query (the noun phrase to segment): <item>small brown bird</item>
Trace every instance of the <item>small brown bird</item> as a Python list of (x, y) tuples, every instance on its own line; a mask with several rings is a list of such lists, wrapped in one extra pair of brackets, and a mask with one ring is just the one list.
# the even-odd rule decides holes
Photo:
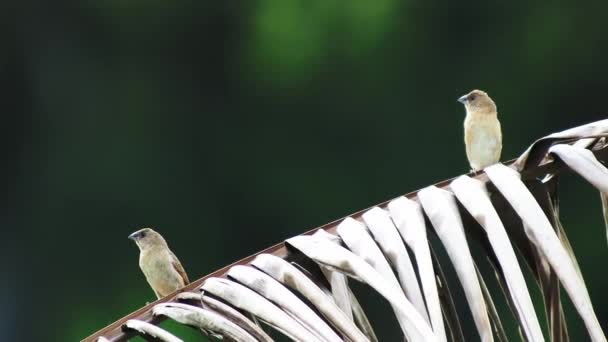
[(140, 250), (139, 265), (145, 276), (149, 284), (159, 299), (188, 284), (189, 280), (185, 271), (180, 262), (174, 254), (169, 248), (164, 238), (158, 233), (150, 228), (144, 228), (129, 235), (129, 239), (132, 239), (136, 243)]
[(497, 116), (497, 108), (493, 100), (484, 92), (480, 90), (473, 90), (457, 100), (465, 105), (466, 113), (466, 117), (464, 123), (464, 137), (467, 157), (470, 165), (473, 171), (477, 171), (499, 162), (502, 148), (502, 139), (501, 126)]

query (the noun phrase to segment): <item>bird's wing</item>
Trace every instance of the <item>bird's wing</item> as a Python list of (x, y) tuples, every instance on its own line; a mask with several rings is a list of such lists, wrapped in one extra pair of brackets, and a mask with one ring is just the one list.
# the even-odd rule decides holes
[(163, 297), (156, 289), (152, 288), (154, 292), (158, 299), (162, 298)]
[(170, 252), (172, 259), (172, 265), (174, 268), (182, 278), (184, 282), (184, 286), (185, 285), (189, 284), (189, 280), (187, 275), (183, 267), (180, 262), (172, 251), (170, 251)]
[(496, 154), (496, 160), (500, 160), (502, 149), (502, 133), (500, 121), (497, 121), (497, 125), (495, 126), (497, 139), (497, 148), (495, 152)]

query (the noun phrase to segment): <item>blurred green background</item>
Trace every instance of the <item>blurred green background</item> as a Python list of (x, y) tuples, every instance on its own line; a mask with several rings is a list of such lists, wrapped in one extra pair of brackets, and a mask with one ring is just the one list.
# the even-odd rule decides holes
[[(0, 283), (5, 303), (0, 306), (0, 338), (5, 341), (79, 340), (155, 298), (137, 265), (138, 250), (126, 235), (148, 225), (163, 233), (193, 280), (284, 239), (382, 201), (469, 170), (462, 142), (464, 110), (455, 99), (473, 88), (485, 89), (497, 102), (504, 133), (503, 160), (518, 156), (536, 137), (605, 117), (608, 88), (608, 37), (605, 24), (608, 2), (410, 1), (385, 0), (323, 1), (258, 0), (252, 1), (67, 1), (6, 3), (0, 14), (0, 59), (3, 166), (0, 171), (5, 184), (0, 215), (3, 275)], [(606, 261), (608, 251), (597, 194), (586, 184), (570, 176), (562, 190), (562, 214), (604, 329), (608, 320)], [(586, 340), (586, 333), (576, 314), (570, 315), (572, 340)]]

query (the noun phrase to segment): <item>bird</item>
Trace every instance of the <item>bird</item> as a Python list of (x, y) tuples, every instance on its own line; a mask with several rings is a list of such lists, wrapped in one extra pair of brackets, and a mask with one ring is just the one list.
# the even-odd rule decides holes
[(134, 241), (140, 250), (139, 265), (147, 280), (157, 297), (159, 299), (189, 284), (189, 279), (182, 265), (174, 253), (170, 250), (166, 241), (159, 233), (150, 228), (143, 228), (129, 235), (128, 238)]
[(464, 121), (464, 138), (467, 156), (471, 169), (475, 172), (497, 163), (500, 159), (502, 147), (502, 138), (501, 125), (498, 119), (497, 109), (496, 105), (486, 92), (476, 89), (461, 97), (457, 100), (465, 105), (466, 113), (466, 117)]

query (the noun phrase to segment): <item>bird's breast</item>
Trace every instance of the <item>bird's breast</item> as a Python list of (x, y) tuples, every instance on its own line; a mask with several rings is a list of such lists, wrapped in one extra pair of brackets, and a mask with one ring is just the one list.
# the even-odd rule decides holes
[(465, 140), (467, 156), (473, 169), (478, 170), (495, 163), (499, 161), (502, 147), (502, 139), (501, 135), (500, 124), (496, 116), (488, 116), (482, 117), (468, 116), (465, 120)]
[(150, 285), (155, 291), (164, 296), (185, 285), (183, 280), (179, 273), (175, 269), (173, 265), (173, 260), (170, 254), (164, 250), (159, 251), (149, 251), (140, 255), (140, 267)]

